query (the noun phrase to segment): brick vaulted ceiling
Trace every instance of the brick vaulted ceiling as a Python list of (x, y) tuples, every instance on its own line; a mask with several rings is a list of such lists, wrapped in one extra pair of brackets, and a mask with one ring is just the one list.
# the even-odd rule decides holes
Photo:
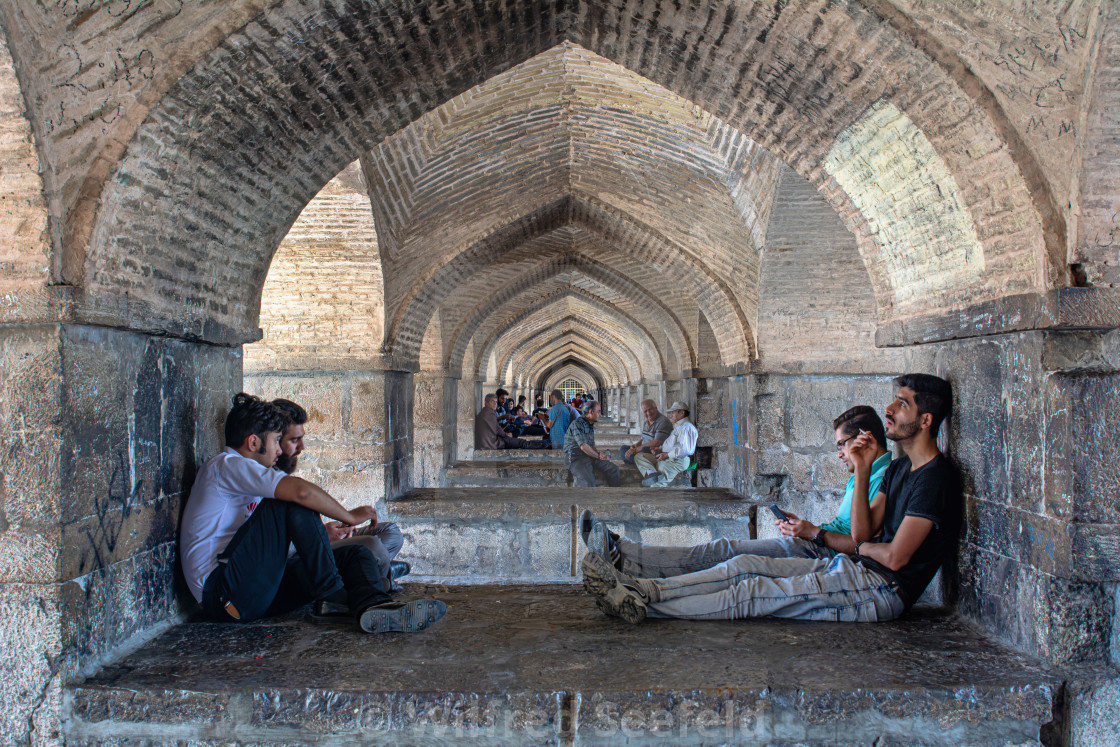
[[(925, 5), (904, 0), (780, 3), (613, 0), (502, 0), (498, 2), (381, 3), (339, 1), (129, 6), (119, 15), (13, 0), (0, 6), (44, 162), (52, 284), (66, 290), (66, 312), (79, 319), (234, 343), (253, 339), (258, 317), (267, 332), (285, 329), (341, 366), (358, 358), (406, 368), (435, 365), (466, 375), (521, 375), (524, 360), (501, 339), (540, 311), (533, 303), (556, 295), (623, 339), (609, 343), (619, 376), (662, 376), (700, 367), (733, 372), (763, 354), (777, 318), (809, 335), (806, 319), (827, 319), (823, 299), (841, 299), (841, 288), (825, 289), (831, 274), (859, 285), (861, 337), (876, 324), (975, 307), (995, 299), (1068, 285), (1070, 181), (1062, 171), (1076, 154), (1065, 126), (1051, 130), (1015, 91), (999, 84), (1002, 34), (1027, 33), (1044, 42), (1053, 19), (1021, 7), (1015, 29), (974, 23), (967, 10), (926, 20)], [(348, 316), (344, 329), (316, 334), (260, 298), (275, 253), (279, 270), (286, 251), (346, 270), (334, 299), (312, 299), (296, 274), (286, 281), (308, 306)], [(823, 203), (842, 231), (818, 231), (838, 272), (807, 272), (822, 292), (797, 286), (798, 268), (816, 256), (801, 244), (793, 211), (784, 208), (780, 246), (768, 246), (776, 194), (788, 194), (814, 214)], [(1023, 76), (1058, 75), (1067, 94), (1085, 77), (1095, 4), (1059, 12), (1063, 53), (1040, 57)], [(1080, 119), (1075, 97), (1049, 97), (1031, 82), (1058, 123)], [(338, 222), (320, 222), (326, 208), (341, 211)], [(1108, 274), (1087, 264), (1089, 279)]]

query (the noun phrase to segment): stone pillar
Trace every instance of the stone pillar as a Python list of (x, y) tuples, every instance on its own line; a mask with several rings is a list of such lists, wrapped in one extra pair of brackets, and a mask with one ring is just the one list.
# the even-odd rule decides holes
[(4, 741), (58, 742), (61, 684), (78, 670), (180, 611), (174, 584), (178, 517), (199, 463), (221, 450), (224, 415), (241, 382), (240, 350), (77, 323), (0, 326), (0, 515), (4, 519), (0, 537), (0, 649), (8, 653), (0, 697), (5, 706), (0, 722)]
[(698, 445), (712, 448), (712, 464), (710, 469), (699, 470), (698, 476), (698, 485), (704, 487), (729, 487), (732, 483), (732, 445), (729, 436), (729, 412), (728, 395), (729, 385), (727, 379), (698, 379), (695, 398), (691, 412), (693, 421), (699, 432)]
[(447, 379), (442, 372), (432, 372), (422, 371), (414, 376), (412, 483), (413, 487), (441, 487), (445, 460), (445, 439), (447, 435), (445, 424), (445, 391)]
[(474, 420), (481, 406), (482, 393), (482, 386), (480, 382), (468, 379), (462, 379), (457, 382), (457, 397), (455, 415), (457, 431), (457, 451), (455, 455), (455, 460), (469, 460), (473, 454), (474, 444)]
[(453, 464), (457, 457), (459, 446), (459, 429), (458, 406), (460, 381), (458, 378), (446, 377), (443, 382), (441, 423), (443, 432), (441, 467), (441, 487), (444, 483), (445, 468)]

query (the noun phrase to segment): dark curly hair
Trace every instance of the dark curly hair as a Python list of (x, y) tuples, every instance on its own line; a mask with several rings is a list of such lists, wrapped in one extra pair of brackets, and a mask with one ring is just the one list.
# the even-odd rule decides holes
[(272, 404), (286, 413), (290, 420), (291, 424), (300, 425), (304, 425), (308, 420), (308, 415), (305, 409), (296, 403), (286, 399), (279, 398), (273, 400)]
[(243, 392), (234, 396), (231, 409), (227, 415), (225, 423), (225, 441), (227, 446), (237, 449), (243, 446), (250, 435), (258, 435), (263, 439), (265, 434), (272, 432), (283, 433), (290, 421), (289, 416), (271, 403)]

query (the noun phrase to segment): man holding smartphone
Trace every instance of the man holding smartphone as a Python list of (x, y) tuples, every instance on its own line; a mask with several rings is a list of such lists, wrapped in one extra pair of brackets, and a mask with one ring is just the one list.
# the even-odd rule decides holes
[(837, 552), (852, 552), (856, 543), (851, 539), (850, 514), (854, 485), (854, 467), (849, 454), (850, 446), (861, 432), (870, 433), (872, 440), (871, 450), (873, 458), (869, 487), (871, 495), (877, 494), (880, 482), (892, 457), (887, 448), (883, 423), (873, 407), (860, 405), (849, 409), (834, 419), (832, 424), (839, 458), (850, 474), (836, 518), (820, 527), (771, 505), (781, 537), (751, 540), (719, 539), (699, 545), (682, 547), (647, 545), (624, 536), (592, 534), (593, 514), (585, 510), (580, 522), (584, 537), (590, 548), (597, 538), (603, 555), (615, 561), (616, 568), (633, 576), (653, 578), (675, 576), (707, 569), (740, 555), (757, 555), (776, 558), (830, 558)]
[(861, 432), (846, 446), (854, 477), (851, 504), (851, 548), (828, 559), (821, 557), (776, 558), (742, 554), (704, 570), (659, 578), (635, 577), (618, 569), (610, 560), (610, 537), (601, 523), (592, 521), (588, 553), (583, 562), (585, 588), (597, 597), (601, 610), (636, 624), (648, 615), (694, 619), (734, 619), (769, 616), (814, 620), (874, 622), (893, 619), (915, 603), (943, 562), (953, 556), (961, 514), (961, 495), (956, 470), (936, 446), (936, 435), (951, 407), (952, 391), (948, 382), (928, 374), (907, 374), (896, 379), (897, 396), (886, 408), (886, 436), (900, 445), (903, 455), (886, 469), (874, 500), (868, 501), (876, 450), (871, 432)]

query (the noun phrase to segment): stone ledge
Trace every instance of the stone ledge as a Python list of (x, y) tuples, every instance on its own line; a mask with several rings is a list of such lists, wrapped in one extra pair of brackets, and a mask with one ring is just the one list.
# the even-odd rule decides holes
[[(458, 461), (445, 469), (445, 478), (449, 488), (496, 487), (550, 488), (572, 486), (572, 477), (563, 459), (555, 457), (562, 453), (549, 450), (538, 450), (549, 455), (536, 458), (521, 455), (512, 459), (489, 458), (471, 461)], [(614, 462), (620, 468), (622, 487), (640, 487), (642, 478), (636, 466)], [(669, 485), (674, 488), (686, 488), (691, 485), (693, 472), (681, 472)]]
[(1120, 289), (1106, 288), (1063, 288), (1040, 293), (1029, 293), (997, 299), (956, 311), (922, 316), (881, 324), (875, 333), (875, 344), (880, 347), (894, 347), (1038, 329), (1111, 329), (1120, 327)]
[(398, 522), (407, 539), (400, 558), (411, 562), (415, 577), (447, 583), (571, 582), (579, 579), (579, 562), (585, 550), (578, 529), (578, 517), (584, 508), (590, 508), (615, 531), (661, 544), (695, 544), (719, 537), (754, 538), (756, 504), (733, 492), (722, 489), (572, 488), (561, 487), (526, 490), (504, 488), (418, 489), (385, 504), (381, 512), (385, 520)]
[(133, 744), (187, 740), (194, 744), (256, 743), (325, 744), (374, 741), (565, 744), (835, 743), (839, 733), (851, 744), (1003, 745), (1035, 744), (1063, 682), (1034, 661), (1000, 646), (947, 615), (912, 612), (892, 623), (861, 625), (762, 620), (705, 622), (652, 620), (635, 627), (601, 615), (588, 595), (576, 588), (546, 586), (413, 588), (408, 594), (437, 596), (450, 604), (446, 619), (424, 634), (367, 636), (348, 626), (315, 626), (298, 613), (276, 620), (245, 625), (194, 623), (179, 626), (65, 693), (65, 729), (67, 744)]

